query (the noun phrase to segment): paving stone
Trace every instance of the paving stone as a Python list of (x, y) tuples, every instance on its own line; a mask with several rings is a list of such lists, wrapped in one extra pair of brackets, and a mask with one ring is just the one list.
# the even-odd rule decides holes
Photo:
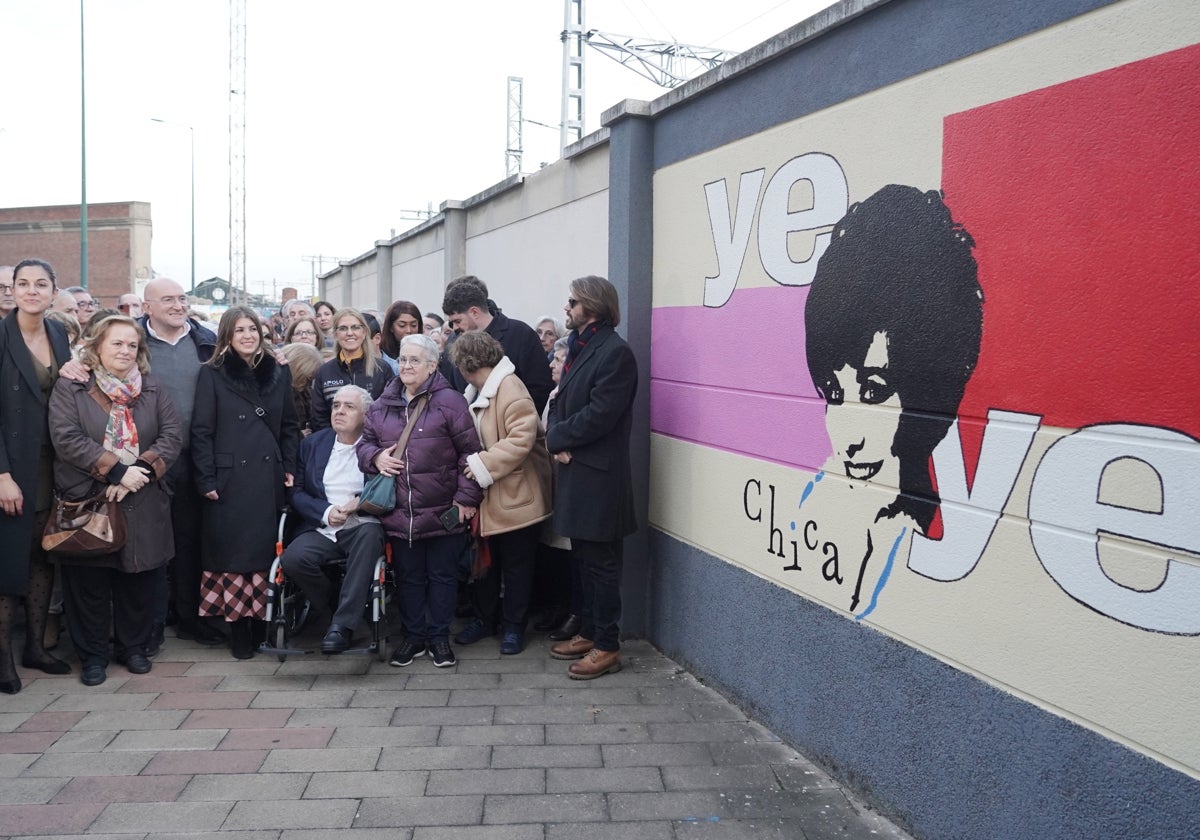
[[(281, 675), (365, 675), (373, 661), (371, 657), (361, 655), (339, 656), (327, 656), (319, 655), (289, 657), (286, 662), (280, 663), (277, 672)], [(319, 644), (319, 637), (315, 641)]]
[(667, 790), (715, 790), (724, 791), (748, 789), (757, 790), (779, 790), (779, 784), (770, 766), (759, 765), (733, 766), (719, 765), (715, 766), (669, 767), (662, 768), (663, 781)]
[(693, 720), (686, 708), (673, 706), (639, 705), (596, 706), (595, 723), (616, 723), (687, 722)]
[(545, 689), (545, 702), (552, 705), (563, 704), (588, 704), (599, 707), (622, 705), (632, 705), (640, 703), (637, 688), (607, 688), (595, 685), (590, 681), (573, 681), (570, 689)]
[(58, 697), (44, 707), (48, 711), (58, 712), (65, 711), (83, 711), (87, 712), (112, 711), (128, 711), (145, 709), (154, 700), (154, 696), (149, 694), (121, 694), (80, 693), (76, 694), (66, 694)]
[(16, 695), (0, 695), (0, 711), (7, 713), (32, 713), (41, 711), (57, 699), (54, 695), (42, 694), (32, 694), (23, 691)]
[(792, 763), (770, 765), (780, 785), (784, 789), (802, 793), (808, 790), (826, 788), (837, 788), (836, 783), (824, 772), (815, 765), (805, 759), (798, 759)]
[(247, 774), (205, 774), (192, 777), (178, 797), (179, 801), (238, 801), (299, 799), (309, 781), (309, 776), (301, 773), (264, 773)]
[(214, 750), (225, 735), (225, 730), (161, 730), (159, 731), (122, 731), (103, 749), (107, 752), (114, 751), (143, 750), (165, 751), (172, 750)]
[[(230, 832), (216, 831), (212, 832), (164, 833), (150, 833), (143, 836), (137, 835), (143, 840), (278, 840), (281, 831), (276, 830), (250, 830), (246, 831)], [(101, 840), (90, 835), (79, 840)]]
[(266, 673), (225, 676), (217, 687), (218, 691), (267, 691), (278, 692), (287, 691), (302, 692), (310, 688), (315, 679), (314, 675), (279, 675), (272, 672)]
[[(498, 825), (442, 827), (416, 827), (411, 840), (544, 840), (543, 827), (539, 824), (525, 825)], [(587, 835), (577, 835), (575, 840), (579, 840)]]
[(700, 703), (690, 704), (684, 707), (695, 721), (744, 721), (748, 719), (746, 714), (735, 706), (726, 702), (720, 703)]
[[(536, 674), (545, 673), (547, 666), (547, 660), (543, 658), (531, 658), (506, 656), (493, 659), (469, 660), (460, 660), (457, 671), (461, 675), (470, 675), (487, 673), (502, 674)], [(554, 662), (557, 666), (557, 660), (548, 660)]]
[(580, 793), (575, 794), (507, 795), (490, 795), (486, 797), (483, 820), (485, 824), (520, 823), (563, 821), (569, 819), (576, 822), (604, 821), (608, 817), (604, 794), (597, 793)]
[(63, 835), (81, 833), (92, 824), (104, 807), (101, 803), (59, 805), (39, 804), (22, 804), (0, 805), (0, 823), (6, 835), (51, 835), (57, 837)]
[[(288, 829), (280, 833), (278, 840), (413, 840), (412, 828), (337, 828), (335, 829)], [(243, 832), (235, 836), (232, 840), (242, 840)], [(229, 835), (224, 835), (219, 840), (230, 840)]]
[(429, 747), (384, 747), (378, 766), (379, 770), (427, 770), (485, 768), (489, 766), (492, 754), (492, 748), (484, 746), (450, 747), (433, 746)]
[(83, 686), (79, 679), (78, 673), (61, 676), (44, 676), (41, 672), (28, 669), (18, 669), (23, 682), (22, 693), (60, 695), (78, 692), (94, 695), (102, 695), (115, 692), (128, 680), (128, 674), (115, 666), (109, 666), (106, 683), (96, 686)]
[(597, 710), (595, 706), (589, 704), (571, 705), (496, 706), (495, 711), (495, 724), (578, 724), (594, 722)]
[(326, 747), (334, 731), (327, 727), (313, 727), (301, 728), (277, 727), (265, 729), (239, 729), (229, 730), (216, 749), (221, 750), (297, 749), (307, 748), (312, 749)]
[[(575, 688), (581, 690), (586, 687), (579, 681), (571, 681), (565, 669), (556, 667), (552, 672), (541, 671), (525, 673), (521, 672), (499, 674), (499, 683), (498, 688), (506, 690), (510, 689), (533, 688), (562, 690)], [(568, 665), (571, 663), (562, 663)]]
[(644, 686), (638, 689), (639, 701), (651, 705), (727, 704), (726, 700), (715, 691), (692, 681), (677, 681), (670, 685), (662, 685)]
[(436, 770), (431, 772), (425, 792), (426, 796), (439, 796), (461, 794), (541, 794), (546, 792), (546, 770), (527, 768), (520, 769)]
[(15, 777), (24, 772), (26, 768), (40, 757), (34, 754), (0, 754), (0, 778), (10, 778)]
[[(145, 840), (146, 835), (139, 833), (134, 834), (54, 834), (54, 840)], [(18, 835), (11, 838), (13, 840), (43, 840), (40, 835)], [(173, 835), (171, 840), (176, 840), (180, 837), (191, 835)]]
[[(610, 840), (676, 840), (671, 821), (644, 821), (638, 822), (604, 823), (554, 823), (545, 826), (545, 840)], [(804, 836), (799, 834), (791, 839), (796, 840)]]
[(188, 676), (188, 673), (193, 663), (184, 661), (171, 661), (169, 662), (161, 661), (156, 657), (153, 661), (153, 675), (161, 677), (175, 677)]
[(361, 800), (358, 818), (354, 820), (355, 827), (382, 827), (391, 826), (402, 827), (428, 825), (433, 826), (474, 825), (480, 824), (483, 813), (484, 796), (442, 796), (436, 797), (400, 796), (384, 798), (368, 798)]
[(255, 709), (274, 708), (296, 709), (301, 708), (339, 708), (348, 706), (355, 692), (351, 689), (326, 691), (302, 690), (261, 690), (250, 706)]
[(591, 724), (573, 725), (554, 724), (546, 726), (546, 743), (551, 744), (595, 744), (618, 743), (640, 743), (649, 741), (650, 737), (646, 724), (632, 723), (589, 723)]
[(246, 709), (257, 693), (253, 691), (242, 691), (218, 692), (211, 691), (207, 692), (174, 692), (161, 694), (151, 702), (147, 708), (152, 709), (173, 709), (196, 710), (219, 709)]
[(439, 706), (437, 707), (414, 707), (398, 708), (390, 712), (390, 724), (394, 726), (412, 725), (463, 726), (480, 726), (492, 724), (496, 709), (490, 706)]
[(156, 753), (146, 752), (90, 753), (59, 753), (43, 755), (27, 768), (23, 775), (41, 777), (117, 776), (136, 775), (143, 770)]
[(714, 743), (710, 742), (707, 747), (716, 764), (783, 764), (806, 761), (797, 751), (780, 742), (729, 743)]
[(564, 793), (595, 792), (599, 793), (661, 791), (664, 787), (660, 769), (656, 767), (625, 767), (621, 768), (551, 768), (547, 770), (546, 793)]
[(436, 743), (441, 746), (470, 745), (540, 745), (546, 743), (545, 728), (541, 725), (504, 725), (442, 726)]
[[(810, 839), (809, 828), (803, 821), (782, 819), (737, 820), (731, 819), (718, 819), (716, 820), (698, 820), (678, 821), (674, 824), (675, 836), (681, 840), (764, 840), (794, 840), (798, 838)], [(846, 835), (848, 840), (855, 835)]]
[(320, 749), (272, 749), (261, 767), (261, 772), (306, 772), (348, 770), (374, 770), (379, 762), (381, 748), (326, 748)]
[(53, 798), (53, 803), (90, 802), (102, 803), (125, 802), (174, 802), (191, 777), (181, 775), (171, 776), (149, 776), (82, 777), (73, 779)]
[(353, 708), (358, 707), (383, 707), (387, 708), (410, 707), (438, 707), (447, 705), (450, 694), (449, 690), (392, 691), (370, 690), (360, 690), (355, 692), (349, 705)]
[(184, 710), (161, 710), (157, 711), (140, 710), (136, 711), (92, 711), (76, 724), (73, 731), (163, 730), (176, 729), (189, 713)]
[(0, 738), (0, 753), (24, 753), (41, 754), (55, 742), (64, 733), (57, 731), (31, 731), (29, 732), (13, 732), (5, 733), (3, 738)]
[(0, 712), (0, 732), (10, 732), (14, 731), (25, 721), (30, 718), (31, 714), (22, 712)]
[(697, 742), (711, 743), (716, 742), (731, 742), (740, 743), (758, 740), (756, 730), (749, 724), (741, 722), (694, 722), (692, 723), (652, 723), (648, 724), (651, 739), (656, 742), (674, 743)]
[(612, 820), (639, 819), (705, 820), (715, 817), (721, 820), (798, 819), (806, 821), (805, 835), (810, 835), (806, 822), (812, 821), (814, 826), (824, 823), (831, 827), (857, 822), (857, 814), (840, 790), (816, 790), (803, 795), (781, 790), (763, 791), (734, 791), (725, 792), (669, 792), (657, 794), (611, 794), (608, 799)]
[(94, 831), (115, 833), (144, 832), (205, 831), (219, 829), (233, 803), (195, 802), (156, 802), (152, 803), (115, 803), (107, 805), (90, 827)]
[(157, 674), (153, 671), (145, 675), (134, 675), (118, 689), (118, 693), (198, 692), (213, 690), (221, 680), (221, 676), (170, 676)]
[(26, 732), (64, 732), (71, 729), (87, 713), (80, 711), (69, 711), (51, 712), (43, 711), (30, 715), (11, 731)]
[(232, 774), (256, 772), (266, 758), (267, 750), (255, 750), (227, 751), (218, 750), (214, 751), (180, 751), (157, 754), (142, 771), (142, 775), (161, 774), (169, 775), (176, 774), (192, 775), (197, 774)]
[[(376, 798), (392, 796), (419, 796), (425, 793), (429, 772), (424, 770), (402, 771), (366, 771), (313, 772), (303, 793), (304, 799), (351, 798)], [(470, 772), (458, 770), (454, 773)]]
[(549, 745), (545, 746), (496, 746), (493, 751), (491, 766), (495, 768), (538, 767), (542, 768), (559, 767), (598, 767), (602, 765), (600, 748), (596, 745)]
[(451, 689), (448, 704), (452, 706), (509, 705), (520, 705), (539, 704), (545, 701), (545, 692), (541, 689), (530, 689), (523, 688), (502, 690), (496, 689)]
[(83, 752), (99, 752), (106, 748), (119, 733), (111, 731), (88, 731), (84, 732), (66, 732), (50, 747), (44, 752), (48, 753)]
[(265, 729), (284, 727), (292, 713), (292, 709), (256, 709), (241, 708), (237, 709), (203, 709), (192, 711), (180, 726), (180, 729)]
[(338, 709), (298, 709), (291, 714), (286, 724), (287, 728), (322, 727), (333, 728), (346, 726), (359, 727), (387, 726), (392, 719), (393, 711), (385, 708), (364, 708), (360, 709), (340, 708)]
[(709, 765), (714, 762), (706, 744), (651, 744), (610, 744), (601, 746), (604, 763), (608, 767)]
[(501, 678), (499, 673), (486, 673), (467, 674), (457, 673), (457, 669), (452, 673), (448, 673), (439, 669), (438, 672), (411, 674), (405, 687), (408, 690), (450, 689), (459, 690), (482, 689), (494, 690), (500, 686)]
[(38, 804), (50, 802), (53, 798), (67, 783), (69, 779), (57, 778), (0, 778), (0, 802), (11, 805)]
[(363, 689), (392, 690), (396, 691), (403, 690), (407, 687), (407, 675), (403, 673), (397, 673), (398, 669), (392, 668), (388, 673), (374, 674), (351, 674), (317, 675), (312, 690), (359, 690)]
[(249, 660), (231, 660), (226, 649), (224, 658), (216, 661), (197, 661), (185, 672), (185, 676), (210, 676), (215, 675), (227, 678), (238, 676), (250, 676), (275, 674), (279, 667), (279, 663), (272, 658), (257, 658)]
[(396, 746), (432, 746), (438, 743), (439, 726), (381, 726), (377, 727), (338, 727), (329, 743), (329, 747)]

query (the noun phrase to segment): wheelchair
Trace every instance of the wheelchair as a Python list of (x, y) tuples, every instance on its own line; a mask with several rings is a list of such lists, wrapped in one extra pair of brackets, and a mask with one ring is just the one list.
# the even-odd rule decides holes
[[(266, 618), (267, 630), (265, 640), (259, 645), (258, 653), (275, 656), (284, 663), (289, 655), (311, 655), (318, 650), (296, 647), (294, 643), (315, 609), (299, 586), (286, 580), (281, 561), (285, 545), (285, 537), (289, 535), (288, 512), (286, 508), (280, 515), (274, 559), (270, 568), (268, 580)], [(370, 625), (370, 639), (365, 647), (351, 647), (337, 655), (373, 655), (381, 662), (387, 661), (388, 643), (388, 607), (396, 590), (396, 585), (391, 556), (391, 547), (389, 543), (375, 563), (367, 600), (363, 607), (364, 618)], [(336, 585), (345, 573), (345, 563), (326, 564), (324, 571)]]

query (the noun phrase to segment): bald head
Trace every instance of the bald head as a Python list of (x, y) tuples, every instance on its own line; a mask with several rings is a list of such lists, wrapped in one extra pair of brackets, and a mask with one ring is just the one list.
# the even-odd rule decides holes
[(0, 267), (0, 317), (5, 316), (15, 308), (15, 301), (13, 279), (13, 274), (14, 270), (13, 266), (5, 265)]
[(160, 337), (173, 340), (185, 331), (188, 314), (188, 298), (181, 285), (170, 278), (160, 277), (149, 281), (145, 287), (143, 307), (149, 321), (150, 328)]

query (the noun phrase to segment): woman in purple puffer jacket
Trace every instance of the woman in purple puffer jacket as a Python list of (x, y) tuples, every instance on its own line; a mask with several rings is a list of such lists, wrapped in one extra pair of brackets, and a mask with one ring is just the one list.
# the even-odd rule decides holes
[[(399, 599), (406, 640), (394, 650), (389, 664), (404, 667), (426, 652), (440, 668), (457, 664), (448, 638), (457, 592), (457, 560), (463, 545), (464, 524), (475, 514), (483, 496), (478, 484), (463, 475), (468, 456), (482, 449), (465, 400), (437, 371), (439, 351), (432, 339), (420, 334), (403, 337), (399, 350), (399, 376), (391, 381), (368, 411), (357, 451), (359, 466), (367, 477), (377, 473), (396, 476), (396, 508), (381, 517), (401, 579)], [(421, 411), (402, 453), (395, 448), (410, 418)]]

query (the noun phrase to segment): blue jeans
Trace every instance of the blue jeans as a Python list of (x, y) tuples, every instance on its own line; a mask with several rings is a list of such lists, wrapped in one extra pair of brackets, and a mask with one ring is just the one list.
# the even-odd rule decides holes
[(572, 555), (580, 565), (583, 598), (580, 635), (594, 642), (596, 648), (603, 651), (619, 651), (619, 624), (621, 613), (621, 597), (620, 593), (623, 553), (623, 540), (596, 542), (572, 538)]
[(465, 538), (460, 534), (415, 539), (410, 547), (406, 539), (388, 538), (393, 550), (393, 560), (400, 575), (399, 596), (402, 624), (408, 641), (417, 643), (446, 640), (454, 613), (457, 591), (457, 562)]

